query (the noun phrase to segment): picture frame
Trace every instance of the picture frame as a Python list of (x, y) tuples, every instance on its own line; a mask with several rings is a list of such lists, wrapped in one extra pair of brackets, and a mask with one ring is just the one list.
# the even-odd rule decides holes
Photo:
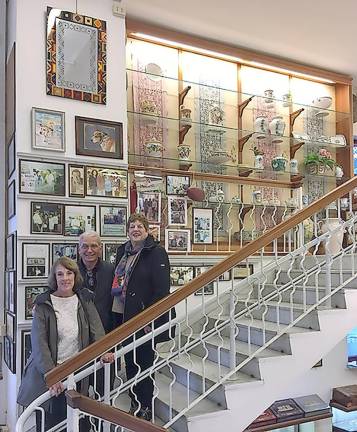
[(191, 247), (190, 240), (190, 229), (165, 229), (165, 247), (168, 253), (169, 252), (182, 253), (186, 253), (190, 251)]
[(166, 195), (178, 195), (182, 196), (187, 194), (187, 190), (190, 186), (191, 182), (191, 180), (190, 176), (167, 175), (166, 178)]
[(168, 196), (168, 225), (175, 226), (187, 226), (187, 201), (186, 197), (176, 196)]
[(35, 160), (21, 159), (19, 161), (19, 192), (26, 194), (48, 195), (55, 196), (65, 196), (65, 163), (45, 162)]
[(16, 344), (11, 341), (6, 335), (4, 338), (4, 359), (5, 363), (11, 372), (11, 373), (15, 374), (16, 372)]
[(149, 224), (149, 234), (152, 235), (155, 241), (160, 242), (161, 234), (161, 226), (156, 224)]
[[(213, 295), (214, 293), (214, 280), (203, 287), (203, 289), (201, 289), (195, 292), (194, 294), (195, 296), (204, 295)], [(205, 266), (201, 266), (199, 267), (195, 267), (195, 277), (199, 276), (201, 274), (209, 269), (211, 267)]]
[(192, 218), (193, 240), (193, 244), (213, 244), (213, 209), (209, 208), (192, 208)]
[(75, 261), (79, 260), (78, 249), (78, 244), (76, 243), (52, 243), (52, 266), (56, 260), (61, 257), (65, 256)]
[(7, 310), (5, 315), (6, 329), (6, 335), (10, 340), (11, 342), (15, 342), (16, 340), (16, 315), (8, 311)]
[(6, 157), (7, 163), (6, 169), (7, 171), (7, 178), (10, 179), (15, 171), (16, 167), (16, 149), (15, 134), (13, 134), (7, 146), (7, 153)]
[(31, 234), (40, 234), (63, 235), (63, 210), (64, 206), (63, 204), (48, 202), (31, 202), (31, 224)]
[(5, 68), (5, 144), (9, 145), (11, 137), (14, 137), (16, 128), (16, 53), (16, 45), (17, 44), (13, 43)]
[(50, 262), (50, 243), (31, 243), (24, 242), (22, 245), (22, 279), (40, 279), (47, 278), (49, 274)]
[(147, 219), (149, 223), (154, 224), (160, 224), (161, 220), (161, 192), (138, 192), (138, 207), (139, 213), (142, 213)]
[(27, 362), (32, 352), (31, 339), (31, 332), (30, 328), (25, 330), (21, 330), (21, 376), (23, 375), (24, 369)]
[(87, 231), (96, 231), (96, 206), (85, 206), (65, 205), (65, 211), (64, 236), (79, 236), (83, 233)]
[(6, 239), (5, 252), (5, 258), (6, 256), (5, 265), (5, 269), (8, 270), (14, 270), (16, 267), (16, 250), (17, 238), (17, 234), (18, 233), (14, 232), (10, 234), (9, 234)]
[(17, 289), (17, 273), (14, 269), (13, 271), (9, 271), (5, 272), (5, 309), (9, 311), (14, 314), (16, 314), (16, 303), (17, 293), (16, 295)]
[(125, 237), (127, 234), (127, 208), (119, 206), (111, 206), (99, 205), (100, 221), (100, 237)]
[(128, 196), (128, 174), (127, 170), (108, 167), (86, 166), (85, 169), (85, 192), (86, 196), (93, 196), (111, 198), (117, 198), (126, 199)]
[(170, 269), (170, 285), (173, 287), (182, 286), (193, 280), (194, 276), (194, 267), (192, 266), (185, 266), (181, 265), (179, 266), (171, 266)]
[(31, 112), (32, 126), (32, 148), (35, 149), (63, 152), (65, 151), (65, 113), (61, 111), (57, 111), (46, 109), (33, 107)]
[(233, 279), (244, 279), (249, 276), (253, 274), (254, 270), (253, 264), (248, 264), (248, 268), (246, 264), (239, 264), (232, 268)]
[(70, 197), (85, 197), (85, 165), (68, 164), (68, 188)]
[(76, 155), (93, 156), (104, 158), (109, 158), (123, 160), (123, 123), (99, 119), (88, 118), (76, 116), (75, 119), (76, 146)]
[(218, 280), (221, 281), (230, 281), (232, 277), (231, 272), (231, 270), (229, 270), (227, 271), (221, 275), (219, 276)]
[(47, 94), (49, 95), (100, 104), (106, 104), (106, 21), (92, 17), (47, 6), (47, 39), (46, 43), (47, 53), (47, 71), (46, 78)]
[(112, 264), (115, 264), (116, 260), (116, 255), (118, 247), (123, 243), (104, 243), (103, 252), (103, 259), (108, 262)]
[(15, 180), (13, 180), (10, 184), (7, 189), (7, 201), (6, 199), (7, 204), (7, 208), (8, 220), (11, 220), (16, 214), (16, 187)]
[(162, 176), (146, 174), (148, 173), (138, 172), (134, 172), (134, 177), (136, 185), (137, 192), (157, 192), (162, 193), (163, 191), (163, 178)]
[(24, 291), (24, 314), (25, 320), (32, 320), (33, 317), (32, 312), (34, 304), (34, 302), (37, 296), (47, 291), (49, 286), (45, 285), (28, 285), (30, 286), (25, 286)]

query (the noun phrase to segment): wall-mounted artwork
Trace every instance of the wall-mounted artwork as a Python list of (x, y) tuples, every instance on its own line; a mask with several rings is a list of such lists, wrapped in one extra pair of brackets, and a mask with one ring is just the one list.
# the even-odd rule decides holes
[(51, 110), (36, 108), (32, 108), (32, 148), (39, 149), (57, 151), (65, 151), (65, 113)]
[(101, 104), (106, 104), (106, 21), (54, 8), (48, 7), (47, 12), (47, 94), (60, 97)]
[(102, 167), (86, 166), (85, 173), (86, 184), (85, 193), (88, 196), (95, 196), (111, 198), (127, 198), (128, 191), (127, 190), (127, 171), (125, 170), (108, 167)]
[(19, 175), (20, 193), (28, 193), (46, 195), (61, 196), (65, 196), (65, 164), (49, 162), (42, 162), (34, 160), (29, 160), (19, 159)]
[(50, 256), (50, 247), (49, 243), (22, 243), (22, 258), (23, 262), (22, 277), (25, 279), (36, 279), (47, 278), (49, 274)]

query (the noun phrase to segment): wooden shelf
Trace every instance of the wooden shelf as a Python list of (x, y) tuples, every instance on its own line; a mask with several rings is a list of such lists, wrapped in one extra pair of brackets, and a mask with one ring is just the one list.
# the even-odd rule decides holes
[(349, 407), (347, 407), (343, 405), (338, 403), (339, 402), (330, 401), (330, 406), (342, 410), (340, 411), (349, 412), (357, 411), (357, 405), (353, 405)]

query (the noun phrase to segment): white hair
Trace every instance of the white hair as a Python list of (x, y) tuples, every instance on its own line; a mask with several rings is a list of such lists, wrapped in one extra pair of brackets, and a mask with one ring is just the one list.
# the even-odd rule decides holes
[(79, 244), (81, 244), (84, 240), (85, 237), (95, 237), (96, 240), (99, 245), (101, 244), (101, 239), (99, 235), (96, 231), (87, 231), (83, 233), (82, 233), (79, 238)]

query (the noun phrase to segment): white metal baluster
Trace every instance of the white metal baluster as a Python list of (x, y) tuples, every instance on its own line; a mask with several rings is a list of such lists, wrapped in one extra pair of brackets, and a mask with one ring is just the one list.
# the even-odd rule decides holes
[(222, 205), (222, 203), (223, 202), (219, 201), (217, 206), (216, 207), (215, 216), (217, 221), (216, 238), (216, 250), (219, 251), (219, 231), (222, 226), (221, 227), (221, 223), (219, 215), (220, 209)]
[(329, 296), (325, 302), (325, 306), (329, 308), (331, 307), (331, 292), (332, 284), (331, 277), (332, 259), (330, 251), (331, 228), (329, 222), (329, 209), (327, 206), (326, 213), (326, 224), (328, 231), (328, 233), (326, 237), (325, 248), (326, 265), (325, 266), (325, 296)]
[[(110, 388), (111, 384), (110, 375), (110, 366), (112, 366), (108, 363), (104, 363), (104, 395), (103, 402), (106, 404), (110, 405)], [(103, 432), (110, 432), (110, 423), (106, 421), (103, 425)]]
[(278, 250), (277, 239), (274, 239), (274, 248), (275, 252), (274, 253), (274, 257), (277, 269), (275, 275), (273, 282), (274, 289), (276, 294), (277, 294), (276, 313), (276, 322), (278, 327), (280, 327), (280, 306), (282, 299), (282, 295), (278, 287), (277, 282), (281, 273), (281, 265), (279, 264), (278, 257)]
[[(342, 285), (343, 283), (343, 259), (344, 253), (342, 253), (339, 257), (339, 284)], [(341, 209), (341, 200), (339, 197), (337, 200), (337, 206), (338, 218), (340, 225), (342, 224)], [(344, 250), (343, 248), (344, 238), (344, 234), (342, 234), (342, 245), (341, 243), (342, 250)], [(344, 231), (342, 227), (339, 229), (342, 229)]]
[[(214, 283), (215, 285), (216, 283), (216, 297), (218, 314), (217, 319), (215, 323), (215, 327), (217, 336), (220, 342), (217, 348), (218, 378), (219, 380), (221, 377), (221, 351), (223, 347), (224, 343), (224, 340), (221, 334), (221, 332), (218, 328), (218, 324), (220, 323), (224, 310), (224, 308), (220, 301), (220, 285), (219, 276)], [(222, 277), (223, 279), (223, 274)]]
[(239, 232), (240, 242), (240, 247), (244, 246), (243, 245), (243, 235), (244, 225), (244, 221), (242, 217), (243, 210), (244, 208), (244, 204), (242, 203), (240, 207), (240, 210), (238, 214), (239, 224), (240, 228)]
[[(186, 355), (191, 366), (191, 370), (188, 366), (186, 369), (186, 391), (187, 405), (190, 405), (190, 375), (192, 371), (193, 366), (192, 361), (190, 355), (188, 351), (188, 345), (189, 345), (193, 335), (193, 329), (190, 324), (189, 322), (188, 303), (188, 298), (186, 298), (185, 301), (185, 308), (186, 326), (188, 330), (188, 333), (186, 342), (184, 346), (184, 352)], [(172, 420), (172, 412), (173, 408), (171, 406), (170, 408), (170, 420)]]
[(232, 269), (231, 282), (229, 301), (229, 305), (230, 327), (230, 355), (229, 359), (230, 365), (230, 369), (233, 370), (235, 368), (236, 364), (236, 335), (235, 316), (234, 318), (235, 312), (235, 305), (234, 284), (233, 271)]
[[(79, 410), (71, 407), (67, 404), (67, 426), (68, 432), (78, 432), (79, 430)], [(76, 384), (74, 378), (74, 374), (72, 374), (68, 376), (67, 381), (67, 390), (76, 390)]]
[[(352, 241), (352, 246), (350, 250), (351, 260), (351, 272), (353, 276), (355, 273), (355, 263), (354, 252), (353, 243)], [(349, 200), (348, 204), (349, 212), (349, 216), (352, 220), (354, 216), (352, 208), (353, 196), (353, 194), (351, 190), (349, 193)], [(350, 225), (349, 224), (348, 233), (348, 242), (346, 243), (350, 243), (353, 237), (353, 230), (354, 224)], [(346, 219), (348, 219), (347, 216)]]
[(231, 212), (233, 207), (233, 203), (231, 201), (230, 204), (229, 208), (227, 212), (228, 224), (229, 222), (228, 231), (228, 251), (231, 251), (232, 233), (233, 227), (233, 222), (231, 219)]

